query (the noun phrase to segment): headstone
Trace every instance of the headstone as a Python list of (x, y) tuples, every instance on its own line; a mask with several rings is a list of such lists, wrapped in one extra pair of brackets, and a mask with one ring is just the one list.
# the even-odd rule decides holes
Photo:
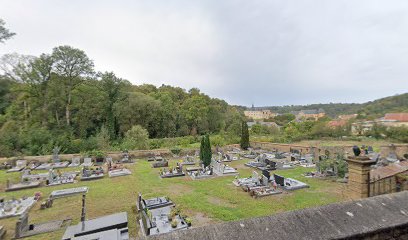
[(52, 159), (54, 163), (56, 163), (60, 161), (59, 157), (58, 153), (59, 155), (60, 148), (56, 146), (55, 148), (54, 146), (53, 152)]

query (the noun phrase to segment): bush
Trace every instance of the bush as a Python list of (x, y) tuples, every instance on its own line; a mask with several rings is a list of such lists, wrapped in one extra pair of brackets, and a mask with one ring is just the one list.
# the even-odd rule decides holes
[(148, 131), (139, 125), (135, 125), (129, 130), (125, 133), (125, 137), (124, 140), (122, 144), (122, 148), (131, 150), (142, 149), (147, 149), (148, 147)]

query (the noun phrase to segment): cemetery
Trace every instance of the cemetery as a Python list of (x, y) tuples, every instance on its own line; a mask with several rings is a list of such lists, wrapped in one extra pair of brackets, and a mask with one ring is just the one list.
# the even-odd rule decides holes
[(181, 164), (184, 165), (195, 165), (196, 163), (194, 159), (194, 157), (187, 155), (183, 160)]
[[(128, 218), (137, 219), (131, 209), (132, 204), (123, 199), (132, 199), (135, 191), (145, 192), (148, 197), (139, 204), (145, 213), (137, 213), (143, 221), (126, 229), (116, 228), (84, 235), (83, 239), (94, 237), (101, 237), (105, 234), (114, 234), (128, 236), (154, 235), (186, 228), (192, 223), (195, 227), (213, 221), (227, 221), (244, 217), (259, 216), (289, 209), (320, 205), (344, 200), (342, 193), (344, 184), (322, 178), (307, 178), (310, 169), (301, 165), (311, 163), (316, 164), (316, 169), (321, 168), (321, 172), (336, 172), (337, 167), (325, 162), (325, 157), (319, 162), (314, 163), (310, 155), (296, 155), (296, 153), (267, 151), (260, 149), (252, 150), (257, 156), (248, 162), (271, 161), (276, 162), (276, 169), (269, 175), (269, 171), (258, 166), (246, 167), (248, 159), (242, 158), (228, 162), (222, 160), (228, 154), (241, 154), (245, 151), (227, 151), (220, 160), (216, 154), (209, 166), (183, 164), (187, 158), (180, 162), (180, 157), (168, 155), (156, 156), (154, 161), (139, 161), (135, 164), (123, 165), (120, 158), (115, 163), (110, 157), (106, 157), (102, 166), (81, 167), (78, 162), (72, 168), (45, 170), (30, 170), (29, 166), (23, 171), (6, 173), (7, 169), (0, 172), (0, 178), (4, 180), (3, 189), (7, 188), (7, 178), (14, 182), (18, 179), (22, 182), (53, 182), (59, 176), (73, 174), (78, 171), (81, 178), (100, 179), (96, 181), (70, 183), (72, 188), (67, 189), (62, 185), (39, 185), (39, 189), (27, 189), (22, 192), (6, 192), (7, 199), (20, 198), (29, 193), (33, 195), (39, 191), (50, 197), (35, 204), (29, 214), (32, 219), (28, 225), (38, 226), (51, 226), (47, 229), (58, 229), (62, 221), (72, 218), (76, 224), (80, 217), (77, 200), (65, 197), (86, 194), (88, 200), (87, 209), (91, 209), (92, 215), (88, 218), (92, 220), (127, 210)], [(10, 217), (2, 224), (7, 232), (6, 236), (15, 237), (16, 224), (18, 217)], [(104, 172), (126, 169), (133, 173), (124, 178), (118, 178), (114, 181), (110, 178), (104, 178)], [(64, 231), (49, 231), (26, 239), (61, 239)], [(151, 164), (165, 161), (175, 168), (159, 169), (151, 168)], [(153, 198), (156, 191), (182, 204), (173, 209), (174, 203), (167, 198)], [(7, 216), (15, 216), (11, 208), (7, 207)], [(225, 211), (232, 206), (240, 212)], [(158, 174), (165, 178), (172, 177), (171, 181), (163, 181)], [(200, 216), (204, 216), (206, 223), (200, 223)], [(184, 211), (191, 216), (191, 220), (183, 215)], [(95, 192), (88, 193), (88, 188), (94, 188)], [(185, 173), (189, 178), (177, 177)], [(19, 211), (17, 216), (22, 216), (23, 211)], [(35, 234), (43, 230), (26, 233)], [(53, 211), (59, 211), (57, 218)], [(90, 157), (90, 165), (95, 165)], [(317, 194), (324, 197), (316, 198)], [(288, 164), (291, 168), (283, 167)], [(323, 151), (320, 155), (326, 155)], [(53, 201), (60, 198), (57, 202)]]

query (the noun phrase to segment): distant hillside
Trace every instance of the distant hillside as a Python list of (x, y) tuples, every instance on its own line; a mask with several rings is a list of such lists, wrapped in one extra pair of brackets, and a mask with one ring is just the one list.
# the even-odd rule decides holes
[(293, 111), (298, 111), (304, 109), (317, 109), (321, 108), (325, 110), (326, 114), (331, 117), (335, 117), (342, 114), (349, 114), (358, 113), (370, 117), (378, 117), (383, 115), (389, 112), (408, 112), (408, 93), (404, 93), (406, 94), (397, 95), (376, 100), (360, 104), (354, 103), (337, 103), (321, 104), (301, 105), (279, 106), (256, 107), (255, 109), (268, 109), (274, 112), (281, 113), (287, 113)]

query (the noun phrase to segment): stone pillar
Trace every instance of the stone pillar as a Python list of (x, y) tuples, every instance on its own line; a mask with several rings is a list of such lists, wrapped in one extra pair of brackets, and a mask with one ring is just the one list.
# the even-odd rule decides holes
[(355, 199), (358, 198), (365, 198), (369, 197), (370, 193), (369, 186), (370, 188), (370, 175), (371, 165), (375, 164), (376, 160), (372, 160), (366, 156), (351, 156), (346, 160), (348, 163), (348, 172), (349, 176), (347, 189), (348, 197)]

